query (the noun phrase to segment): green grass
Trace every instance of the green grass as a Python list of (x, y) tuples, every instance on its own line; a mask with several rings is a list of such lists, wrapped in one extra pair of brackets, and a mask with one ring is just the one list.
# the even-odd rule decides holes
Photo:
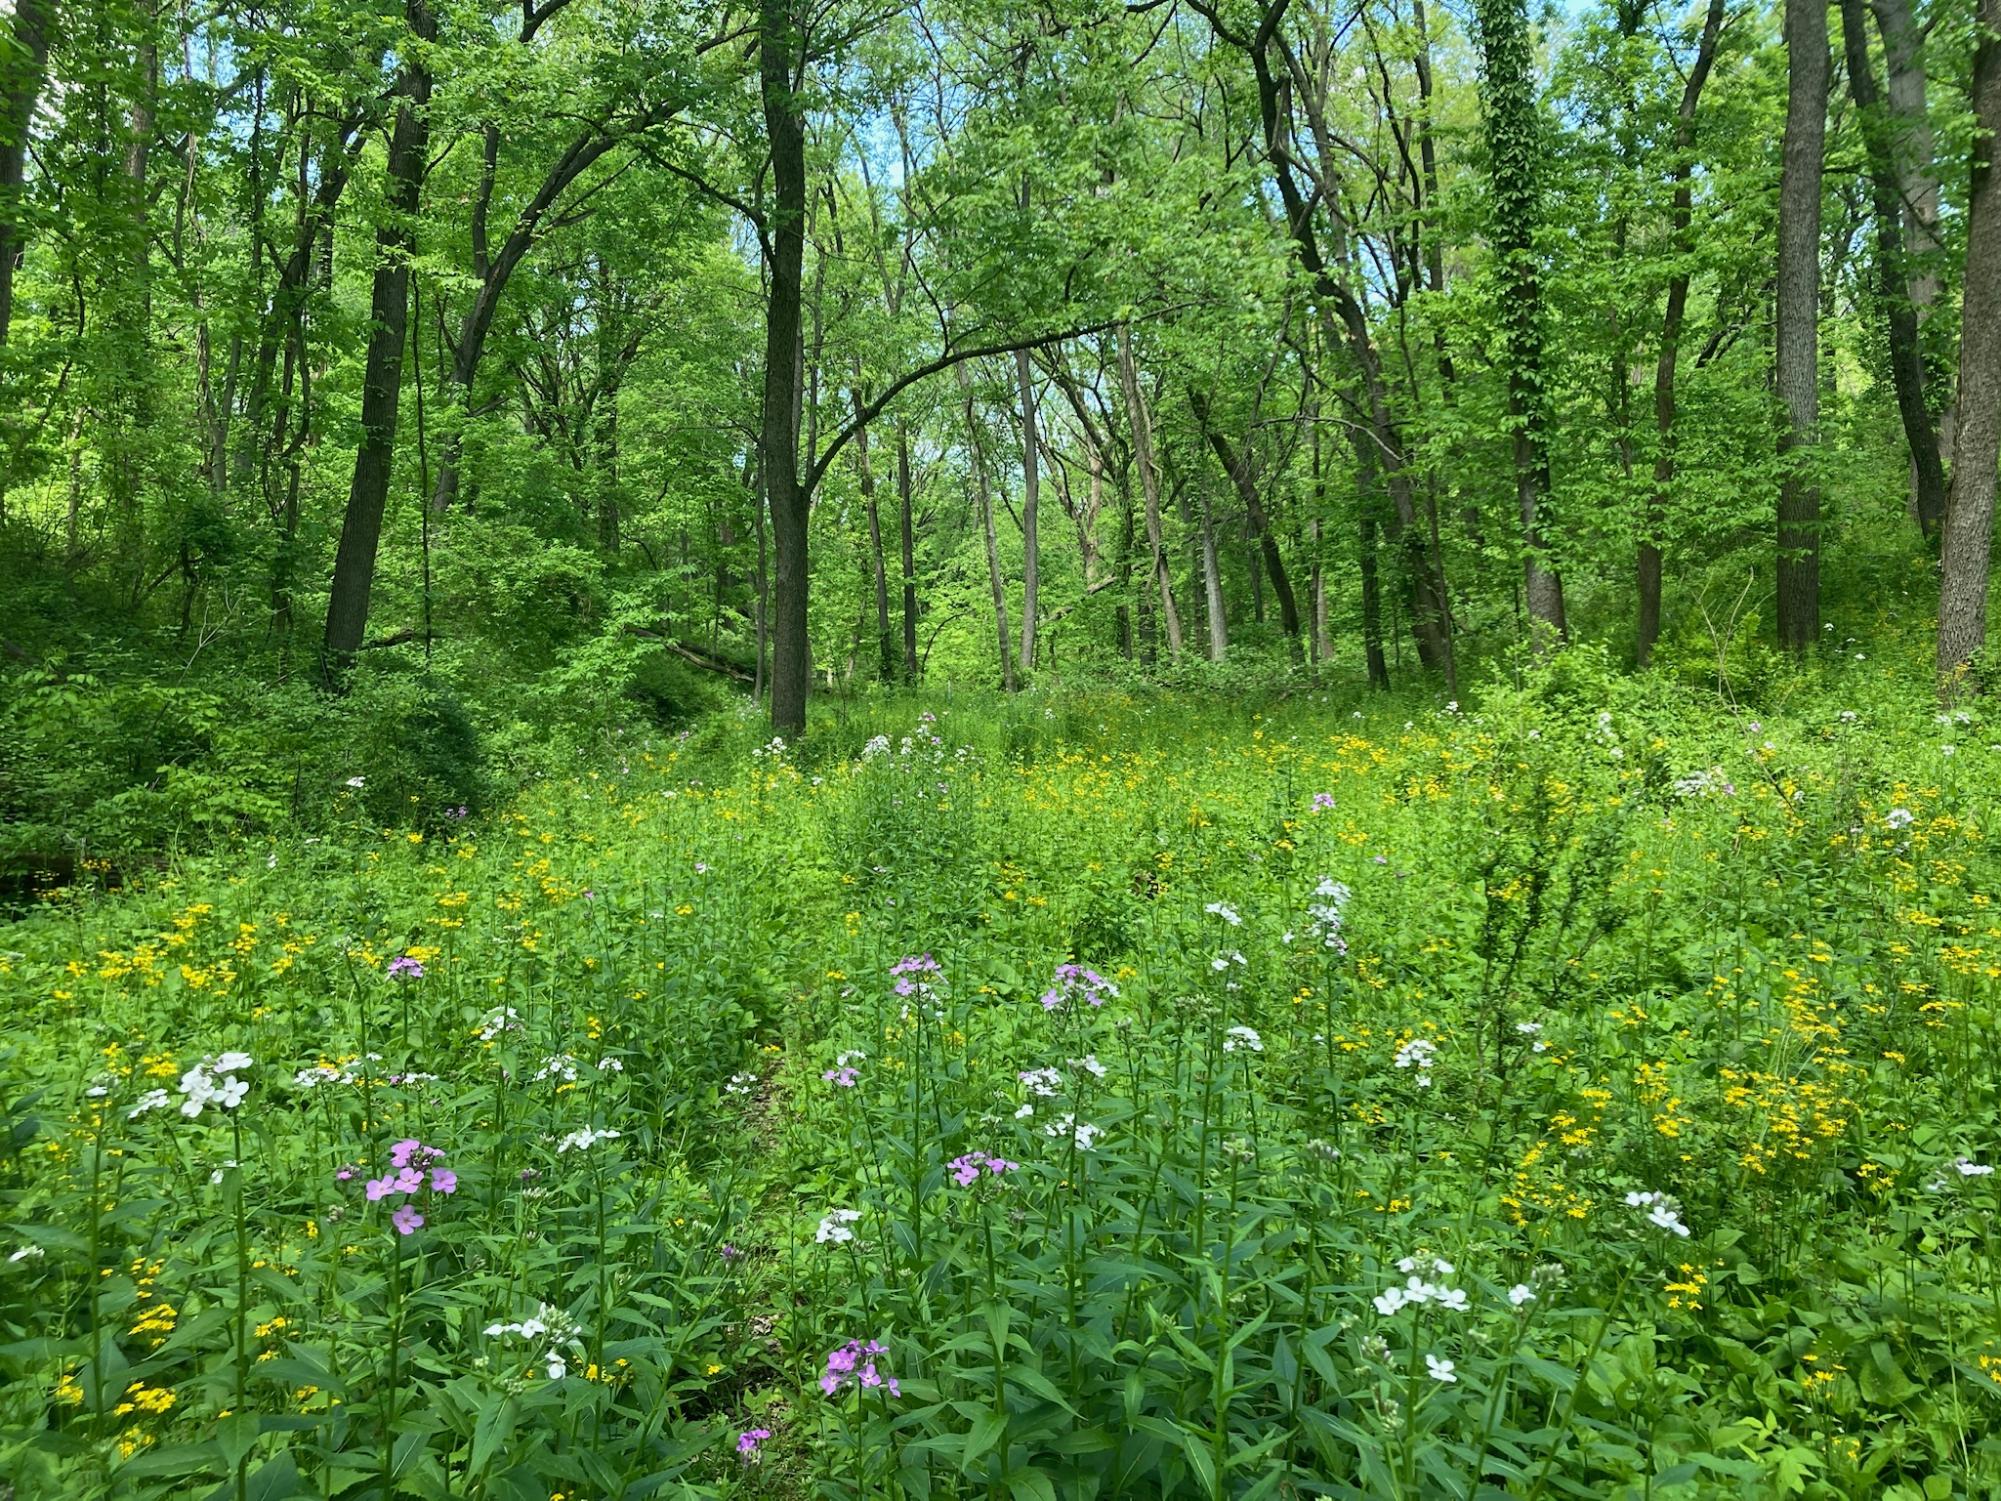
[[(1229, 710), (1194, 698), (1081, 695), (855, 705), (776, 755), (742, 715), (624, 750), (443, 832), (369, 822), (364, 785), (331, 835), (215, 850), (110, 894), (74, 888), (0, 932), (5, 1042), (0, 1268), (0, 1468), (24, 1496), (801, 1497), (1540, 1497), (1991, 1496), (2001, 1484), (2001, 1293), (1994, 1233), (2001, 1147), (1996, 1091), (1997, 862), (1986, 843), (2001, 763), (1984, 724), (1942, 724), (1871, 677), (1827, 685), (1814, 715), (1740, 712), (1591, 669), (1567, 662), (1459, 711), (1303, 695)], [(242, 1101), (181, 1114), (185, 1072), (236, 1049)], [(851, 1339), (900, 1390), (820, 1381)], [(1089, 967), (1118, 992), (1039, 1003), (1065, 962)], [(404, 1140), (421, 1188), (365, 1197)]]

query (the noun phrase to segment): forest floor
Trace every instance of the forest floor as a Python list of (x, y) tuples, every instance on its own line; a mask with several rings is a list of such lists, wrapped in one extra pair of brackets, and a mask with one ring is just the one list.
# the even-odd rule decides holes
[(355, 814), (338, 836), (219, 848), (108, 892), (73, 887), (1, 928), (0, 1469), (22, 1497), (462, 1496), (528, 1501), (687, 1496), (1974, 1497), (2001, 1488), (2001, 1132), (1993, 816), (2001, 754), (1983, 725), (1903, 702), (1759, 715), (1606, 682), (1546, 679), (1464, 711), (1298, 696), (1258, 712), (1161, 697), (1027, 697), (1010, 705), (894, 700), (781, 748), (734, 715), (616, 753), (493, 814), (384, 828)]

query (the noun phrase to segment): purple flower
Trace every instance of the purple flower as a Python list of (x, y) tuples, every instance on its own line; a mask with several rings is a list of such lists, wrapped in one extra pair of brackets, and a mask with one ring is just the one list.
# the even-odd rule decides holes
[(996, 1177), (1010, 1171), (1017, 1171), (1021, 1164), (981, 1152), (975, 1151), (954, 1159), (948, 1166), (959, 1186), (968, 1188), (979, 1179), (982, 1170)]
[(1044, 1009), (1052, 1012), (1062, 1009), (1072, 1002), (1082, 1000), (1094, 1007), (1101, 1007), (1107, 998), (1116, 998), (1119, 993), (1116, 985), (1092, 969), (1071, 963), (1065, 963), (1057, 967), (1053, 974), (1050, 988), (1039, 998)]
[(823, 1074), (823, 1080), (844, 1088), (854, 1088), (858, 1081), (858, 1070), (852, 1066), (844, 1066), (839, 1068), (827, 1070)]
[(394, 1176), (386, 1175), (382, 1177), (368, 1180), (366, 1187), (366, 1197), (371, 1202), (378, 1201), (387, 1195), (397, 1191), (397, 1181)]
[(351, 1180), (359, 1169), (355, 1164), (346, 1164), (336, 1171), (335, 1177), (337, 1182), (345, 1182)]
[(1320, 792), (1313, 795), (1311, 810), (1314, 814), (1333, 811), (1336, 805), (1334, 796), (1328, 792)]
[(899, 1382), (879, 1370), (875, 1357), (887, 1354), (886, 1346), (875, 1340), (850, 1340), (847, 1344), (830, 1352), (826, 1358), (826, 1368), (819, 1382), (825, 1395), (834, 1396), (851, 1384), (865, 1390), (884, 1389), (892, 1396), (901, 1397)]
[(400, 1169), (407, 1167), (412, 1157), (422, 1146), (421, 1142), (414, 1138), (399, 1140), (390, 1150), (390, 1166)]
[(911, 974), (939, 972), (940, 966), (933, 956), (927, 953), (920, 956), (906, 956), (893, 965), (889, 972), (893, 977)]
[(740, 1433), (737, 1443), (737, 1453), (746, 1460), (750, 1460), (757, 1454), (760, 1444), (771, 1437), (771, 1430), (764, 1428), (754, 1428)]
[(416, 1193), (423, 1185), (423, 1174), (416, 1166), (405, 1166), (399, 1172), (394, 1181), (394, 1190), (406, 1194)]
[(408, 955), (404, 955), (391, 960), (387, 972), (391, 979), (422, 979), (425, 974), (424, 967), (420, 961)]
[(406, 1237), (412, 1234), (425, 1223), (424, 1217), (412, 1205), (405, 1203), (391, 1215), (392, 1222), (398, 1233)]
[(724, 1243), (720, 1249), (720, 1256), (726, 1264), (731, 1263), (741, 1258), (743, 1254), (741, 1250), (732, 1243)]
[(447, 1195), (454, 1193), (457, 1185), (456, 1173), (446, 1168), (434, 1167), (431, 1171), (431, 1179), (430, 1186), (433, 1193)]

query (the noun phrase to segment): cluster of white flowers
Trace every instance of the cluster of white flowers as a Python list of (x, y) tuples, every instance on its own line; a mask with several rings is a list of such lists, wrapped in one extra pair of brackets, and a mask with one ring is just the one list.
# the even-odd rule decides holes
[(1955, 1169), (1962, 1178), (1982, 1177), (1994, 1174), (1996, 1170), (1994, 1166), (1974, 1162), (1964, 1157), (1955, 1159)]
[(323, 1062), (296, 1071), (292, 1080), (294, 1087), (304, 1090), (325, 1086), (343, 1085), (352, 1086), (374, 1082), (365, 1065), (382, 1061), (381, 1053), (371, 1052), (342, 1066)]
[(1443, 1383), (1455, 1383), (1458, 1379), (1454, 1362), (1449, 1359), (1442, 1358), (1433, 1353), (1427, 1353), (1425, 1357), (1428, 1375), (1434, 1380)]
[(1894, 831), (1900, 831), (1910, 826), (1914, 820), (1914, 816), (1908, 808), (1899, 806), (1891, 809), (1885, 819), (1886, 826)]
[(1532, 1021), (1522, 1021), (1515, 1024), (1516, 1033), (1531, 1040), (1530, 1045), (1533, 1052), (1540, 1053), (1549, 1050), (1550, 1044), (1539, 1035), (1543, 1030), (1543, 1023)]
[(1233, 927), (1241, 925), (1242, 919), (1239, 913), (1230, 905), (1222, 902), (1216, 902), (1205, 905), (1205, 913), (1219, 917)]
[(494, 1007), (481, 1022), (477, 1034), (481, 1041), (492, 1042), (506, 1032), (521, 1030), (522, 1025), (518, 1013), (513, 1006)]
[(1392, 1285), (1372, 1300), (1377, 1312), (1390, 1318), (1405, 1308), (1433, 1304), (1454, 1312), (1467, 1311), (1470, 1299), (1464, 1290), (1428, 1280), (1419, 1269), (1427, 1265), (1431, 1274), (1441, 1278), (1452, 1276), (1455, 1270), (1452, 1264), (1440, 1258), (1405, 1257), (1398, 1262), (1398, 1270), (1407, 1274), (1407, 1281), (1401, 1285)]
[(1072, 1058), (1068, 1060), (1070, 1066), (1081, 1069), (1099, 1079), (1106, 1077), (1109, 1071), (1093, 1054), (1087, 1054), (1080, 1058)]
[(848, 1227), (862, 1219), (861, 1211), (845, 1208), (833, 1208), (820, 1220), (815, 1242), (839, 1244), (854, 1240), (854, 1232)]
[(1399, 1069), (1414, 1069), (1416, 1073), (1415, 1082), (1418, 1087), (1429, 1087), (1431, 1083), (1429, 1071), (1432, 1067), (1438, 1050), (1436, 1043), (1424, 1038), (1412, 1038), (1399, 1047), (1393, 1058), (1394, 1066)]
[(247, 1053), (231, 1050), (213, 1058), (206, 1058), (182, 1075), (177, 1088), (183, 1097), (180, 1107), (181, 1114), (190, 1119), (199, 1117), (206, 1106), (213, 1104), (224, 1110), (237, 1108), (247, 1093), (248, 1084), (234, 1075), (253, 1066), (254, 1061)]
[(1058, 1093), (1063, 1083), (1061, 1072), (1051, 1066), (1019, 1072), (1018, 1078), (1031, 1094), (1042, 1097), (1052, 1097)]
[(1705, 770), (1699, 770), (1679, 778), (1673, 783), (1676, 794), (1683, 798), (1710, 796), (1734, 796), (1736, 791), (1734, 783), (1721, 766), (1713, 766)]
[(1241, 1049), (1262, 1054), (1263, 1046), (1260, 1035), (1251, 1027), (1239, 1025), (1229, 1027), (1226, 1031), (1223, 1047), (1224, 1052), (1233, 1052)]
[(1344, 955), (1348, 952), (1345, 939), (1342, 935), (1344, 909), (1352, 894), (1350, 888), (1345, 884), (1323, 876), (1312, 894), (1321, 900), (1308, 905), (1308, 932), (1326, 947)]
[(752, 1072), (740, 1072), (730, 1076), (725, 1086), (725, 1092), (731, 1095), (746, 1096), (752, 1093), (759, 1079), (758, 1075)]
[(768, 756), (775, 759), (782, 759), (787, 749), (785, 741), (782, 737), (774, 737), (769, 743), (763, 746), (752, 748), (751, 755), (755, 758), (762, 758)]
[(542, 1064), (532, 1077), (533, 1081), (538, 1082), (554, 1078), (564, 1082), (575, 1082), (578, 1076), (577, 1059), (570, 1054), (554, 1054), (545, 1058)]
[(609, 1128), (600, 1130), (586, 1127), (565, 1135), (558, 1143), (557, 1150), (560, 1155), (572, 1150), (587, 1151), (599, 1143), (620, 1138), (622, 1133), (615, 1129)]
[(1089, 1151), (1094, 1149), (1097, 1137), (1101, 1134), (1102, 1128), (1096, 1125), (1077, 1121), (1073, 1115), (1067, 1113), (1044, 1128), (1046, 1133), (1051, 1138), (1072, 1140), (1079, 1150)]
[(1680, 1217), (1679, 1208), (1671, 1196), (1653, 1191), (1627, 1193), (1624, 1200), (1629, 1207), (1646, 1208), (1648, 1222), (1680, 1238), (1688, 1238), (1692, 1232)]
[(518, 1322), (498, 1322), (488, 1325), (484, 1332), (488, 1338), (519, 1338), (531, 1344), (542, 1344), (545, 1348), (537, 1358), (550, 1380), (561, 1380), (567, 1375), (568, 1361), (566, 1353), (582, 1355), (581, 1326), (562, 1311), (542, 1302), (535, 1315)]
[(595, 1065), (598, 1072), (625, 1072), (625, 1066), (623, 1059), (616, 1056), (607, 1055), (599, 1059)]

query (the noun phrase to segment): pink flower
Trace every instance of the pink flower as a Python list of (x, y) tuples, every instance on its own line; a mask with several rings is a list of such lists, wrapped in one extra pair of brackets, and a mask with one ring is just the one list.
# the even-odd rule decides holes
[(416, 1192), (422, 1186), (423, 1178), (421, 1171), (416, 1166), (403, 1166), (394, 1181), (396, 1191), (408, 1194)]
[(378, 1201), (388, 1194), (397, 1191), (397, 1179), (393, 1176), (386, 1176), (368, 1180), (366, 1187), (366, 1197), (371, 1202)]
[(425, 1223), (424, 1217), (411, 1205), (406, 1203), (395, 1211), (391, 1217), (393, 1225), (400, 1235), (407, 1236), (412, 1234)]
[(413, 1154), (422, 1148), (421, 1142), (413, 1138), (400, 1140), (393, 1145), (390, 1152), (390, 1164), (400, 1170), (408, 1165)]
[(431, 1171), (431, 1188), (434, 1193), (448, 1195), (454, 1193), (457, 1185), (456, 1173), (449, 1169), (434, 1167)]

